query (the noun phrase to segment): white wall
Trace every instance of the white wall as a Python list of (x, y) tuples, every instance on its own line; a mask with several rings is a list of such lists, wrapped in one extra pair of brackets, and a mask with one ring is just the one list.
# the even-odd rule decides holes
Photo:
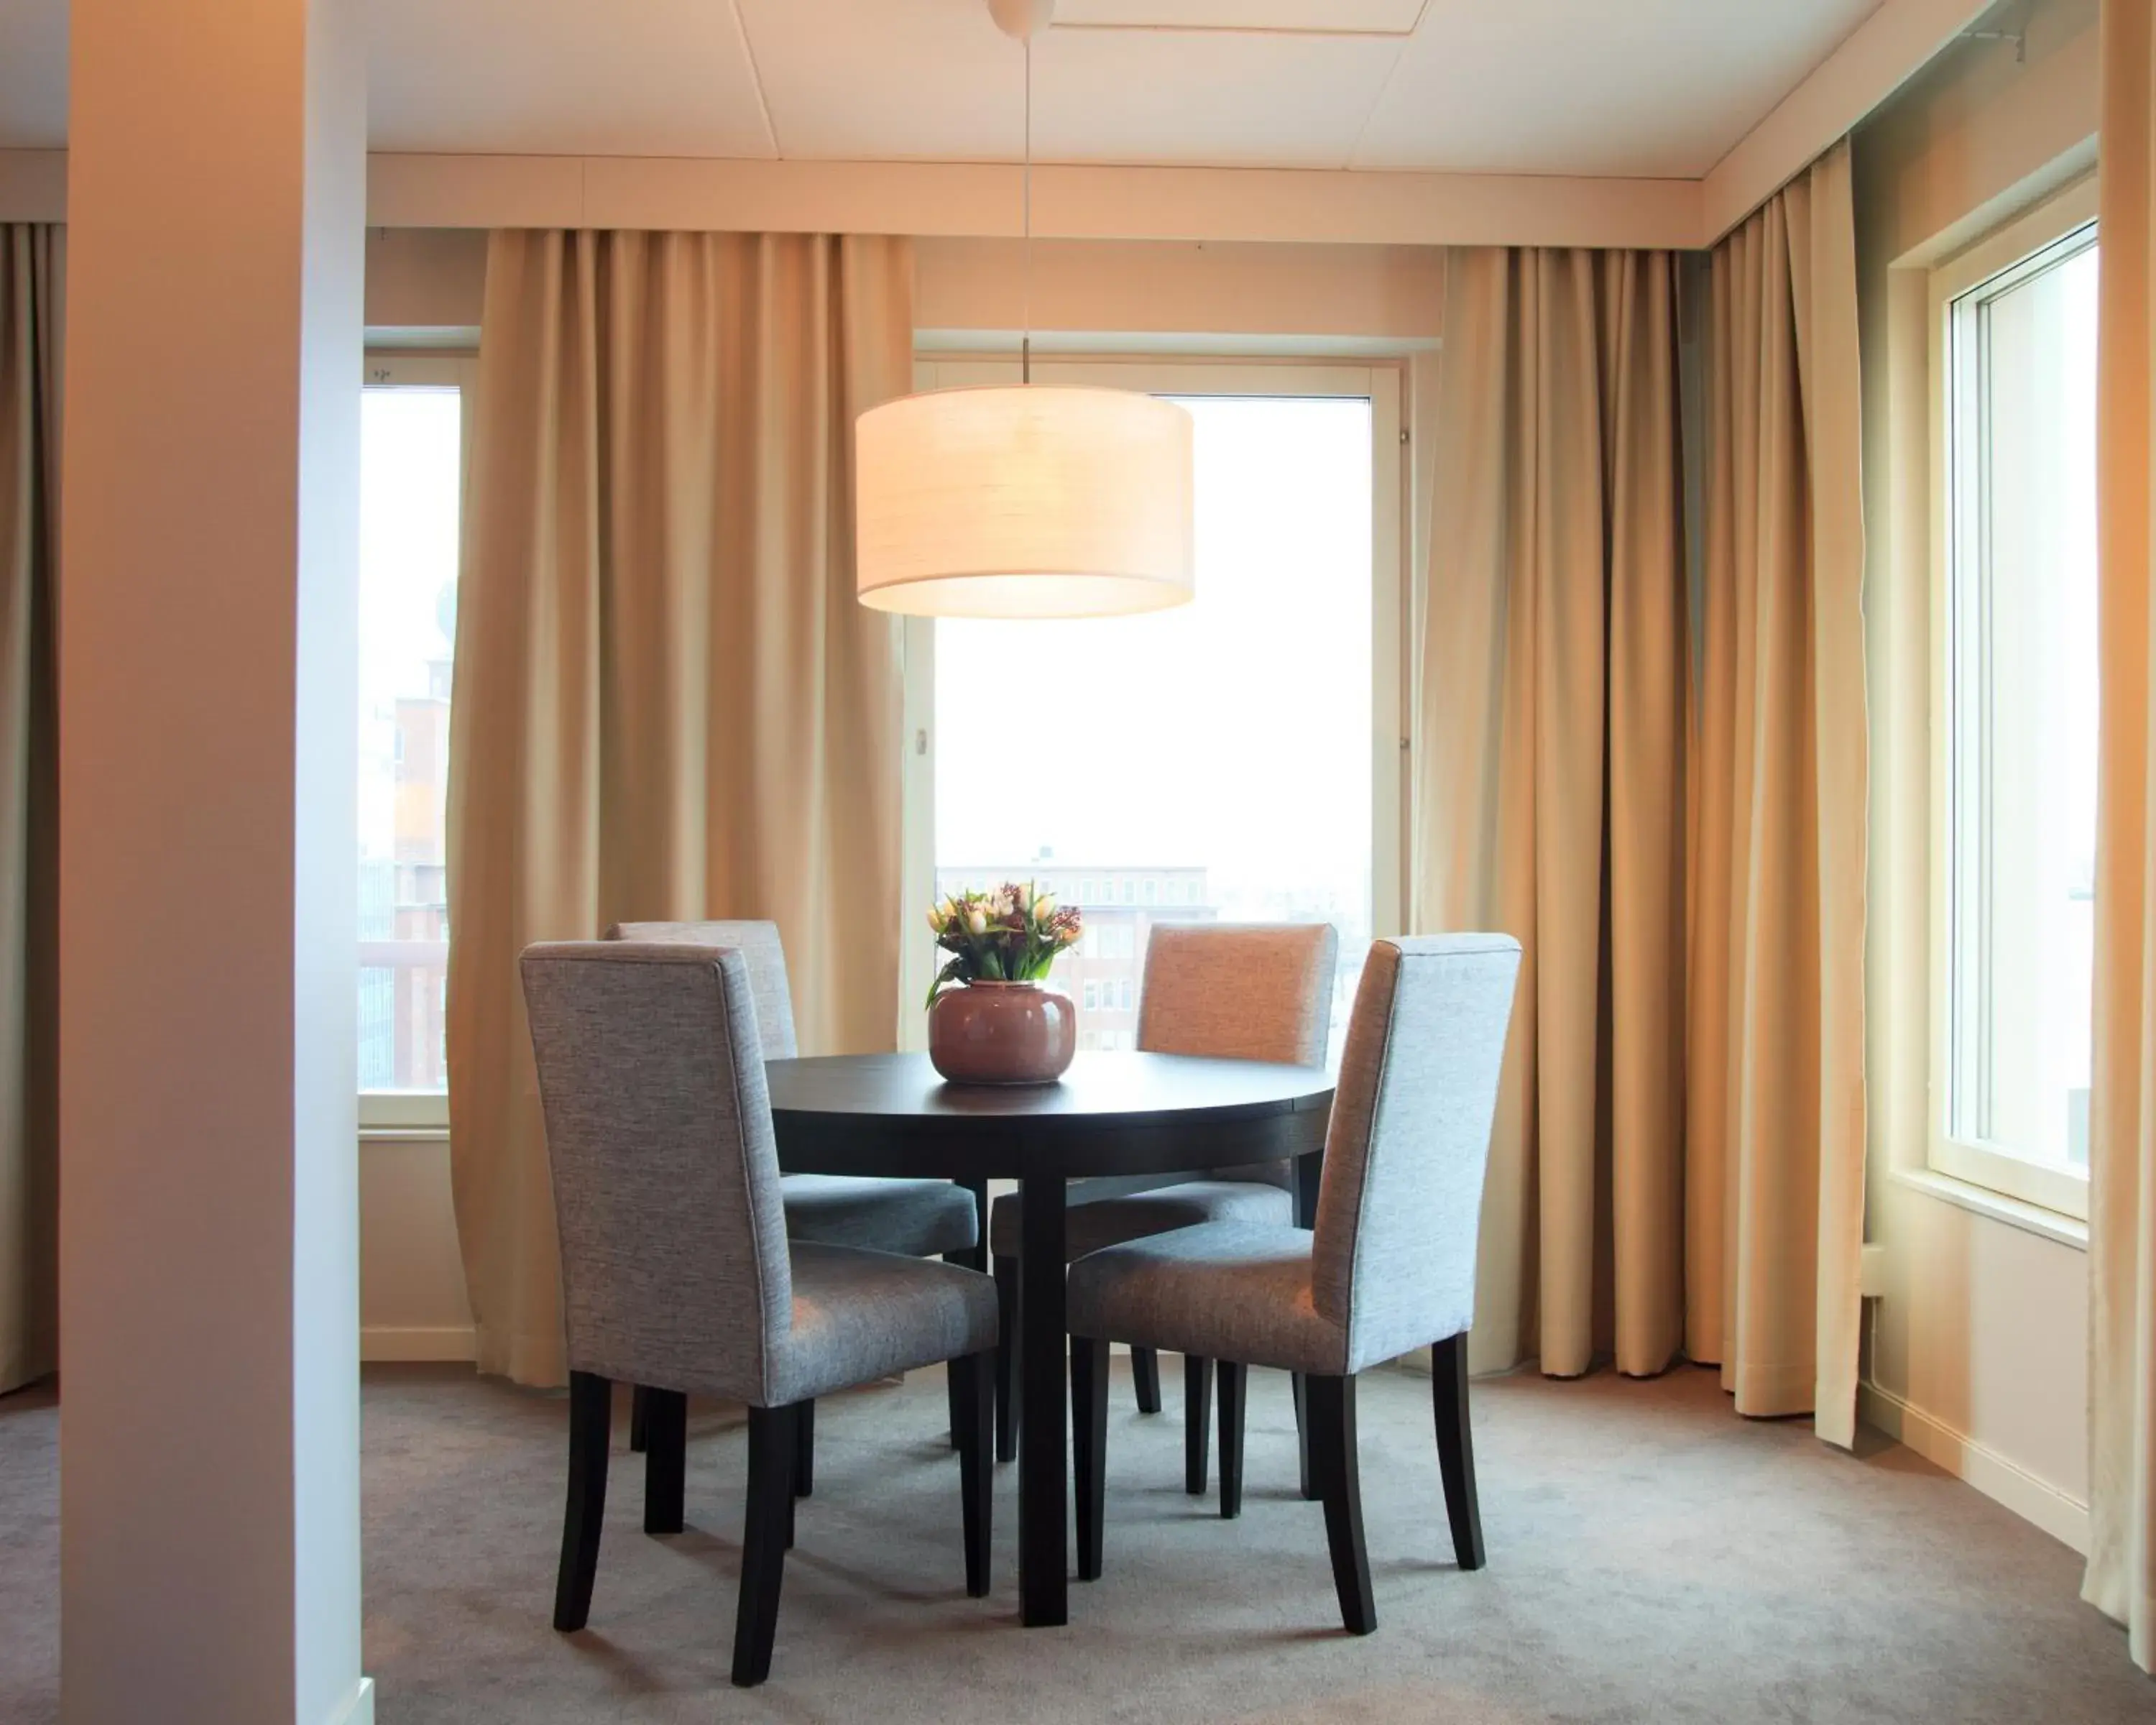
[(367, 1714), (361, 1649), (354, 1141), (357, 481), (366, 47), (350, 0), (284, 0), (247, 8), (245, 54), (234, 53), (233, 8), (206, 1), (77, 0), (72, 9), (70, 215), (59, 676), (62, 1468), (60, 1636), (64, 1719), (349, 1722)]
[(2097, 118), (2096, 0), (2039, 0), (2030, 24), (2025, 64), (2008, 44), (1962, 44), (1903, 90), (1857, 134), (1856, 157), (1869, 555), (1866, 599), (1873, 753), (1870, 944), (1867, 957), (1872, 1109), (1867, 1213), (1869, 1239), (1886, 1248), (1881, 1296), (1871, 1303), (1863, 1405), (1867, 1419), (2074, 1545), (2087, 1542), (2087, 1255), (2061, 1227), (2046, 1233), (1964, 1204), (1923, 1174), (1928, 1142), (1930, 641), (1928, 293), (1925, 269), (2090, 167)]
[[(1404, 352), (1434, 344), (1442, 322), (1442, 252), (1438, 247), (1152, 241), (1037, 241), (1032, 259), (1030, 300), (1034, 326), (1040, 331), (1299, 338)], [(367, 324), (383, 337), (393, 329), (477, 329), (482, 315), (486, 238), (480, 229), (372, 228), (367, 237)], [(1016, 331), (1029, 301), (1024, 247), (1009, 239), (927, 239), (916, 241), (916, 326), (932, 337), (978, 331)]]

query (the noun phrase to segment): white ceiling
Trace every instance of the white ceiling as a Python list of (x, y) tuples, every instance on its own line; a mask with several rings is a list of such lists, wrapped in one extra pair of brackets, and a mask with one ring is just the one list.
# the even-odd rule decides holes
[[(1049, 161), (1699, 177), (1881, 4), (1881, 0), (1062, 0), (1057, 26), (1034, 47), (1035, 156)], [(370, 18), (372, 146), (412, 151), (960, 161), (1013, 160), (1020, 148), (1022, 56), (973, 0), (363, 0)], [(0, 0), (0, 146), (57, 146), (65, 137), (66, 0)]]

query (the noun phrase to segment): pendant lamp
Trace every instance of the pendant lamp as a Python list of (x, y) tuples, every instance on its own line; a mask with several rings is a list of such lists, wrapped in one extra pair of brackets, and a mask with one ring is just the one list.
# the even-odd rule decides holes
[(1031, 36), (1048, 23), (1054, 0), (988, 0), (998, 25), (1026, 44), (1026, 125), (1024, 223), (1029, 301), (1019, 386), (937, 391), (904, 397), (862, 413), (855, 425), (857, 597), (872, 608), (915, 615), (998, 618), (1066, 618), (1128, 614), (1174, 607), (1194, 597), (1194, 423), (1181, 406), (1146, 394), (1107, 388), (1033, 386), (1029, 359)]

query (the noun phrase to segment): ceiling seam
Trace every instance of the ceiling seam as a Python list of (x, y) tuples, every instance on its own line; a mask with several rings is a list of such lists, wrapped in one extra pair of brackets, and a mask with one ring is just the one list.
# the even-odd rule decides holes
[[(1341, 168), (1344, 172), (1358, 171), (1357, 163), (1368, 131), (1389, 92), (1413, 35), (1412, 30), (1407, 37), (1400, 39), (1394, 59), (1378, 87), (1363, 118)], [(1429, 0), (1424, 0), (1423, 11), (1418, 13), (1415, 28), (1419, 29), (1428, 9)]]
[(1051, 32), (1063, 33), (1105, 33), (1191, 36), (1202, 38), (1235, 37), (1319, 39), (1331, 41), (1378, 41), (1404, 43), (1414, 34), (1414, 25), (1406, 29), (1346, 29), (1308, 26), (1215, 25), (1081, 23), (1054, 23)]
[(762, 77), (760, 64), (739, 0), (728, 0), (728, 5), (750, 73), (760, 118), (773, 159), (785, 160), (783, 151), (777, 136), (775, 124)]

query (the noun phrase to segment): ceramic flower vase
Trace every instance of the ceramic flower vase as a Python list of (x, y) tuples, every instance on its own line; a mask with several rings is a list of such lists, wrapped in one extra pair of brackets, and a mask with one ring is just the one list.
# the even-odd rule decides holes
[(929, 1015), (930, 1056), (935, 1069), (951, 1082), (990, 1085), (1045, 1084), (1056, 1081), (1070, 1067), (1076, 1049), (1076, 1013), (1069, 997), (1033, 983), (976, 981), (944, 990), (936, 998)]

